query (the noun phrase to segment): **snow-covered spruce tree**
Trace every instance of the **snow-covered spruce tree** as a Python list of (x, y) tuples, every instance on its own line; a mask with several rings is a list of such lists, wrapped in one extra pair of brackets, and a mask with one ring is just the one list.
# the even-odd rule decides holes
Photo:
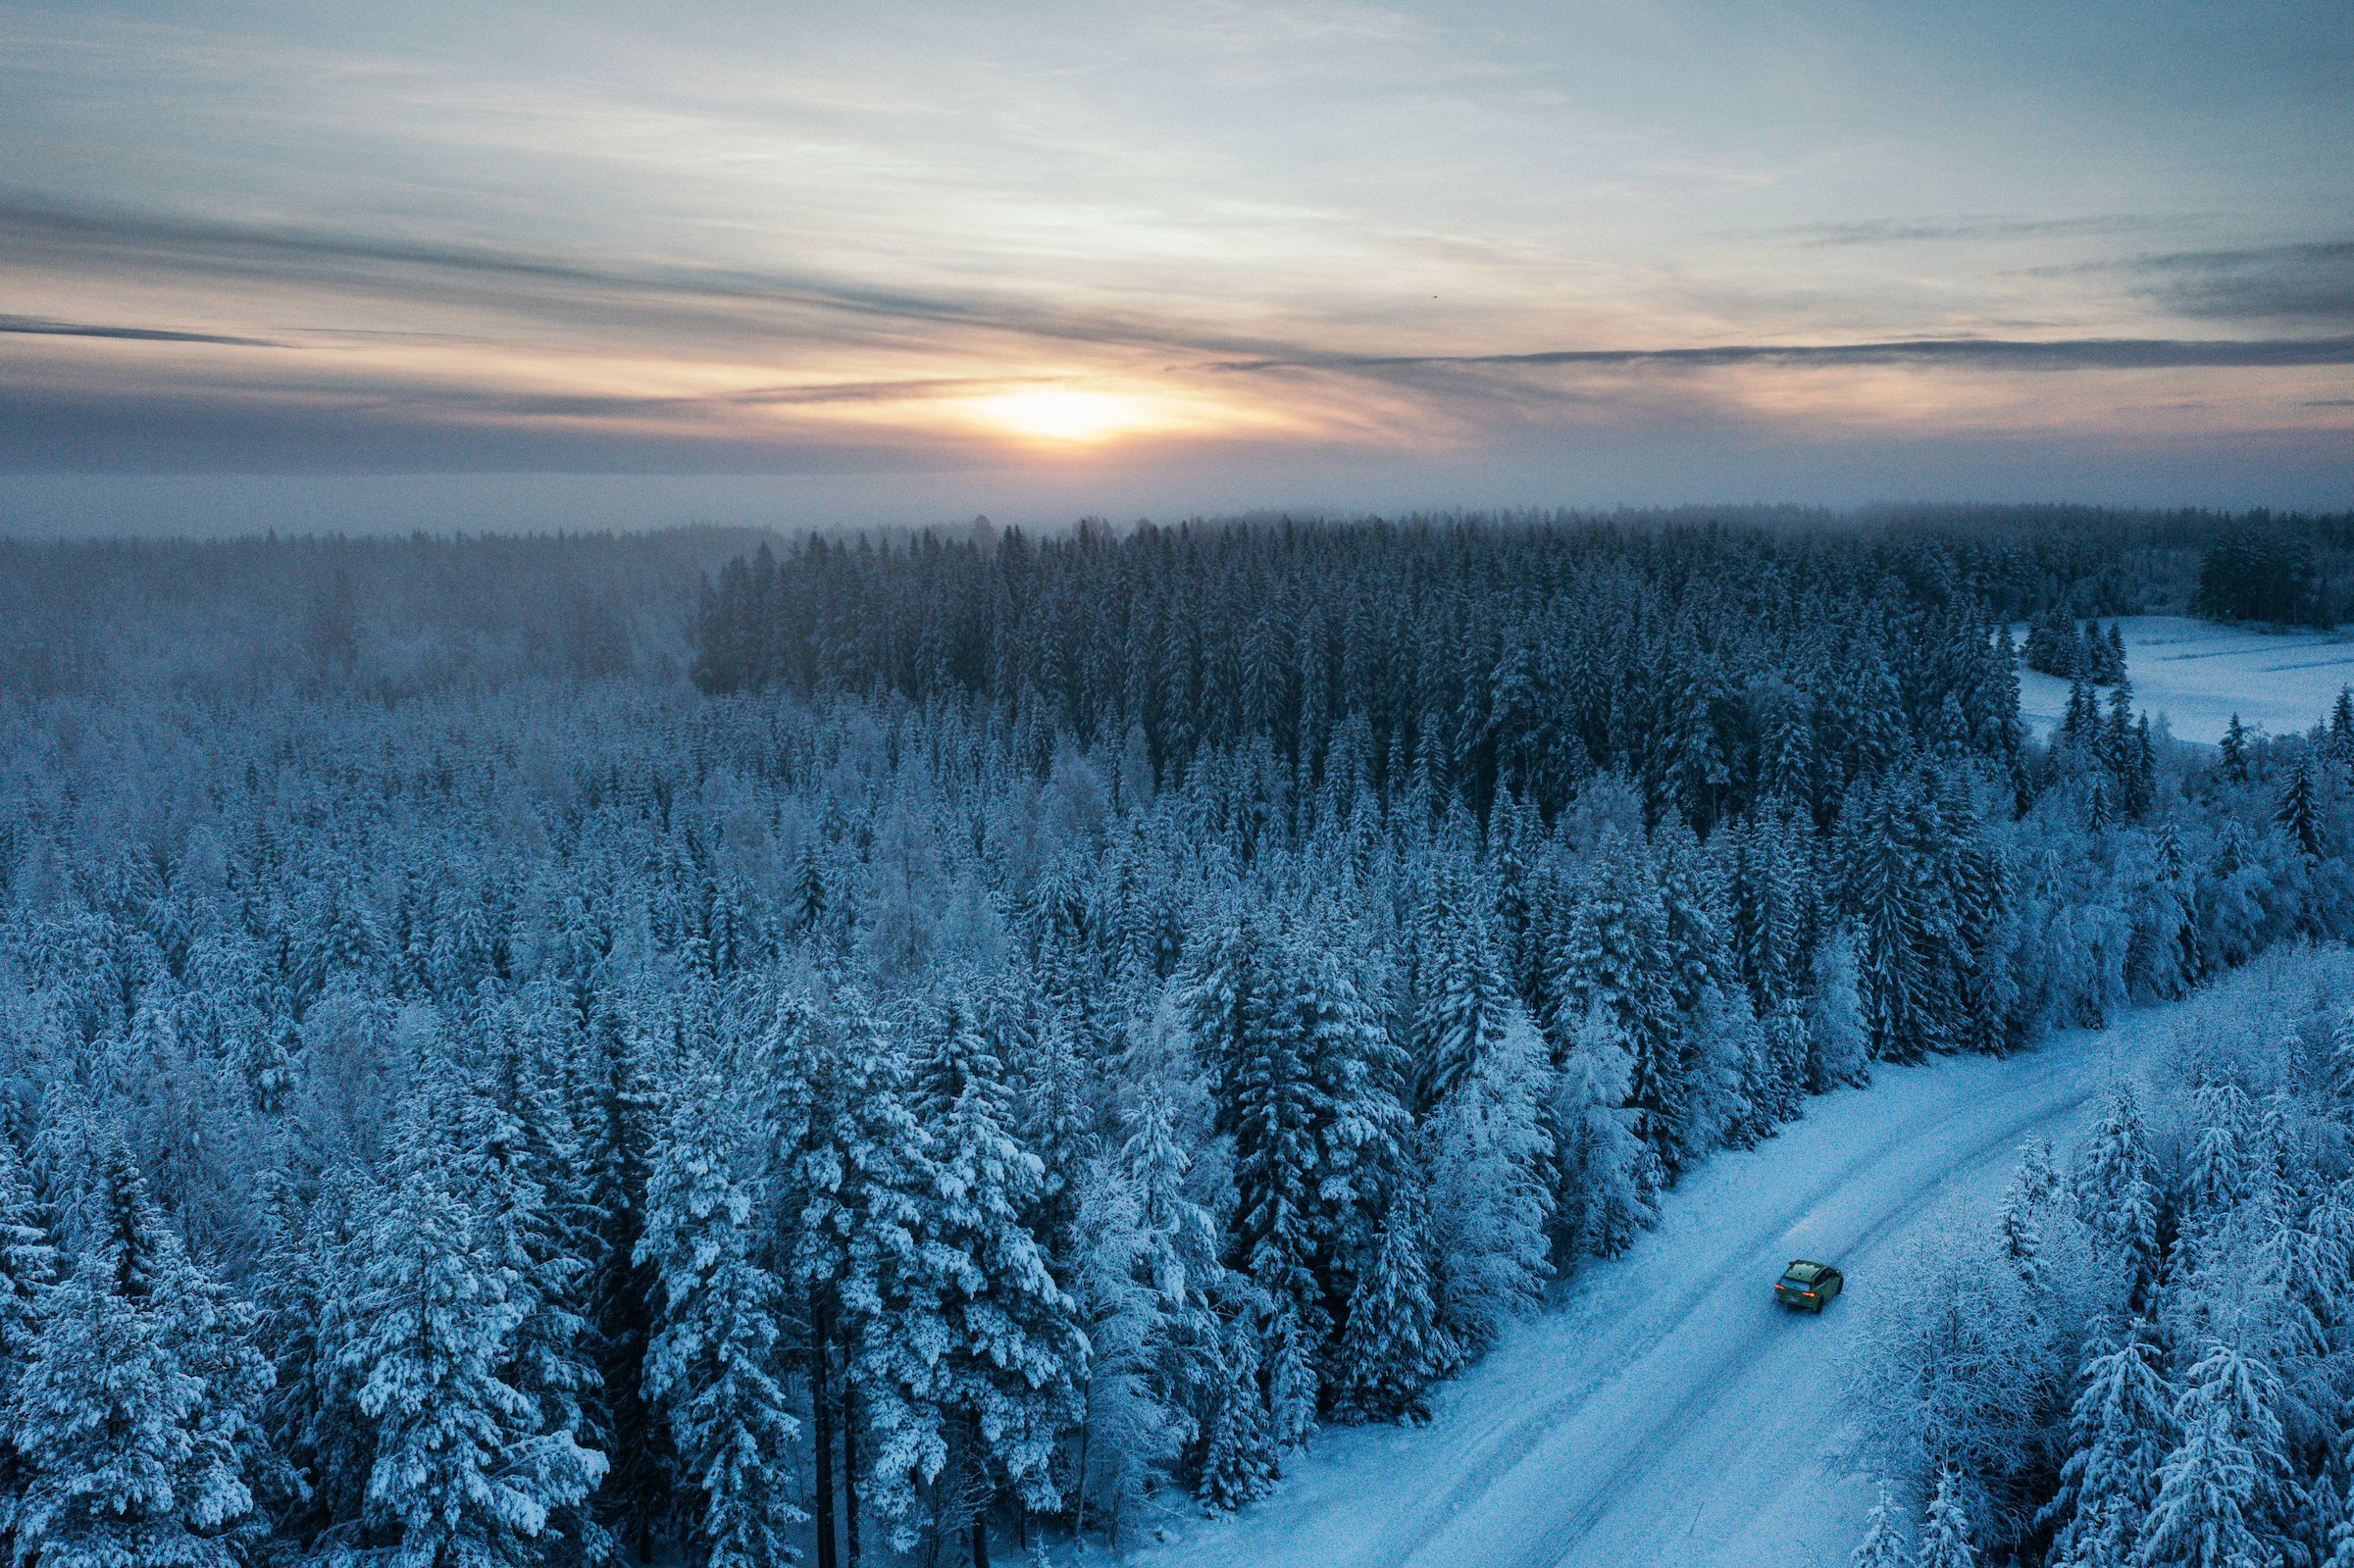
[[(583, 1399), (594, 1396), (598, 1383), (581, 1301), (592, 1235), (581, 1222), (587, 1202), (571, 1189), (574, 1168), (572, 1138), (548, 1082), (554, 1064), (541, 1061), (504, 1002), (485, 982), (476, 1026), (485, 1033), (482, 1089), (462, 1098), (466, 1144), (459, 1157), (468, 1174), (483, 1232), (522, 1309), (511, 1340), (509, 1378), (537, 1409), (533, 1463), (546, 1461), (562, 1469), (578, 1464), (588, 1428)], [(601, 1523), (570, 1504), (556, 1505), (549, 1532), (600, 1559), (611, 1551)]]
[(177, 1353), (167, 1321), (169, 1275), (138, 1296), (123, 1294), (95, 1268), (44, 1290), (35, 1352), (16, 1384), (5, 1433), (23, 1478), (9, 1516), (15, 1562), (46, 1568), (231, 1568), (238, 1560), (228, 1534), (253, 1507), (251, 1492), (239, 1476), (233, 1443), (207, 1419), (205, 1385)]
[[(1365, 1210), (1397, 1166), (1406, 1114), (1397, 1094), (1400, 1068), (1384, 1035), (1340, 963), (1302, 933), (1252, 920), (1227, 926), (1206, 944), (1180, 985), (1177, 1006), (1189, 1037), (1210, 1079), (1216, 1131), (1233, 1137), (1237, 1207), (1229, 1237), (1229, 1262), (1266, 1291), (1275, 1305), (1269, 1322), (1282, 1332), (1266, 1348), (1270, 1375), (1287, 1384), (1294, 1367), (1312, 1368), (1320, 1355), (1371, 1224)], [(1293, 1440), (1296, 1402), (1279, 1397), (1274, 1402), (1278, 1442)]]
[(1524, 1018), (1514, 1017), (1472, 1071), (1427, 1113), (1424, 1134), (1428, 1179), (1428, 1234), (1441, 1345), (1469, 1356), (1492, 1344), (1511, 1319), (1535, 1307), (1551, 1275), (1551, 1229), (1555, 1200), (1555, 1147), (1546, 1126), (1549, 1080), (1544, 1043)]
[(1555, 1143), (1556, 1218), (1561, 1257), (1611, 1256), (1624, 1249), (1657, 1214), (1657, 1162), (1635, 1131), (1636, 1113), (1626, 1104), (1635, 1057), (1614, 1015), (1597, 1006), (1581, 1018), (1552, 1087), (1547, 1110)]
[(1867, 1082), (1869, 1071), (1869, 1032), (1863, 1011), (1856, 969), (1855, 947), (1851, 932), (1842, 925), (1817, 950), (1813, 971), (1813, 989), (1806, 1007), (1807, 1040), (1807, 1087), (1812, 1092), (1822, 1093), (1839, 1087)]
[(340, 1352), (350, 1323), (355, 1220), (370, 1199), (366, 1179), (345, 1163), (325, 1171), (307, 1204), (290, 1173), (276, 1170), (265, 1177), (266, 1245), (258, 1278), (259, 1339), (273, 1365), (274, 1387), (264, 1404), (264, 1421), (274, 1456), (305, 1479), (305, 1493), (298, 1503), (280, 1509), (279, 1530), (298, 1541), (312, 1540), (330, 1528), (359, 1519), (372, 1459), (370, 1431), (356, 1409), (357, 1377)]
[(2194, 1247), (2216, 1240), (2227, 1227), (2238, 1204), (2251, 1193), (2260, 1176), (2252, 1143), (2251, 1112), (2245, 1094), (2235, 1084), (2221, 1083), (2204, 1086), (2196, 1093), (2190, 1130), (2191, 1145), (2184, 1159), (2180, 1184), (2181, 1226)]
[(1883, 1482), (1874, 1504), (1868, 1514), (1866, 1532), (1850, 1555), (1848, 1568), (1914, 1568), (1914, 1558), (1889, 1488)]
[(14, 1406), (14, 1391), (34, 1359), (40, 1332), (43, 1295), (58, 1281), (59, 1257), (26, 1173), (13, 1141), (0, 1131), (0, 1557), (9, 1554), (15, 1502), (22, 1495), (26, 1476), (10, 1435), (9, 1412)]
[(1397, 1180), (1367, 1264), (1360, 1270), (1334, 1351), (1335, 1411), (1342, 1419), (1356, 1421), (1422, 1420), (1428, 1415), (1422, 1395), (1435, 1375), (1457, 1358), (1437, 1324), (1426, 1212), (1420, 1183), (1409, 1166)]
[(592, 1101), (585, 1118), (586, 1201), (590, 1220), (588, 1268), (581, 1287), (595, 1379), (588, 1431), (611, 1466), (592, 1499), (600, 1525), (642, 1559), (653, 1550), (653, 1533), (670, 1514), (675, 1466), (666, 1427), (650, 1410), (643, 1387), (644, 1362), (652, 1331), (655, 1270), (635, 1257), (645, 1223), (646, 1184), (662, 1111), (662, 1097), (647, 1080), (640, 1048), (612, 1001), (581, 996), (588, 1018), (582, 1049)]
[(1950, 1467), (1940, 1471), (1935, 1489), (1926, 1507), (1916, 1562), (1919, 1568), (1975, 1568), (1978, 1560), (1967, 1507), (1961, 1496), (1957, 1472)]
[(1208, 1425), (1207, 1442), (1197, 1492), (1211, 1510), (1231, 1511), (1257, 1499), (1272, 1491), (1277, 1475), (1275, 1446), (1268, 1428), (1268, 1414), (1260, 1384), (1257, 1332), (1249, 1324), (1237, 1321), (1226, 1334), (1218, 1366), (1220, 1376)]
[(1445, 1099), (1467, 1075), (1476, 1070), (1508, 1029), (1521, 1016), (1518, 1002), (1500, 966), (1482, 914), (1460, 870), (1443, 863), (1434, 874), (1434, 885), (1419, 914), (1418, 970), (1412, 1029), (1416, 1108), (1425, 1113)]
[(2041, 1138), (2030, 1140), (1998, 1208), (1997, 1225), (2000, 1251), (2018, 1272), (2024, 1288), (2038, 1291), (2046, 1286), (2047, 1264), (2043, 1257), (2045, 1222), (2058, 1206), (2061, 1190), (2060, 1179), (2052, 1164), (2050, 1140)]
[(2067, 1450), (2056, 1494), (2040, 1513), (2039, 1524), (2053, 1532), (2048, 1556), (2053, 1568), (2125, 1568), (2134, 1562), (2141, 1532), (2157, 1495), (2161, 1466), (2175, 1442), (2175, 1391), (2165, 1379), (2162, 1353), (2148, 1319), (2136, 1319), (2121, 1332), (2096, 1334), (2088, 1342), (2077, 1375), (2077, 1392), (2070, 1417)]
[(1955, 1020), (1941, 989), (1942, 958), (1952, 942), (1951, 922), (1939, 902), (1915, 821), (1918, 784), (1909, 779), (1890, 779), (1853, 790), (1841, 810), (1840, 840), (1844, 901), (1856, 930), (1859, 990), (1872, 1056), (1882, 1060), (1913, 1061), (1952, 1045)]
[(1187, 1460), (1198, 1461), (1227, 1376), (1226, 1326), (1212, 1302), (1227, 1301), (1251, 1289), (1220, 1262), (1221, 1239), (1215, 1219), (1194, 1193), (1192, 1155), (1177, 1132), (1175, 1102), (1163, 1088), (1149, 1087), (1130, 1113), (1121, 1158), (1151, 1249), (1144, 1265), (1165, 1303), (1160, 1343), (1148, 1380), (1158, 1404), (1183, 1419)]
[(2137, 1313), (2149, 1311), (2161, 1272), (2159, 1196), (2156, 1166), (2136, 1088), (2130, 1079), (2121, 1079), (2112, 1087), (2105, 1111), (2077, 1158), (2071, 1183), (2074, 1211), (2104, 1267), (2124, 1284), (2125, 1309)]
[(2339, 1015), (2331, 1031), (2326, 1067), (2328, 1086), (2341, 1102), (2354, 1106), (2354, 1003), (2349, 1003)]
[(350, 1253), (360, 1281), (341, 1356), (358, 1385), (354, 1404), (369, 1425), (373, 1455), (363, 1521), (398, 1568), (500, 1568), (529, 1559), (555, 1512), (581, 1504), (604, 1471), (603, 1457), (542, 1428), (543, 1410), (515, 1381), (516, 1333), (537, 1305), (497, 1242), (445, 1134), (456, 1094), (444, 1081), (420, 1085), (404, 1114), (396, 1160)]
[(969, 1525), (981, 1556), (991, 1501), (1001, 1486), (1010, 1486), (1029, 1509), (1053, 1510), (1060, 1500), (1050, 1466), (1059, 1436), (1078, 1422), (1087, 1349), (1070, 1301), (1020, 1216), (1035, 1194), (1044, 1167), (1013, 1136), (1010, 1097), (1001, 1068), (970, 1012), (951, 995), (921, 1022), (928, 1041), (914, 1074), (913, 1104), (931, 1116), (918, 1213), (918, 1250), (911, 1266), (894, 1281), (889, 1332), (862, 1349), (862, 1361), (883, 1390), (874, 1415), (894, 1428), (877, 1459), (880, 1507), (905, 1520), (920, 1497), (935, 1542)]
[(760, 1131), (742, 1095), (729, 1091), (716, 1068), (703, 1063), (678, 1090), (646, 1187), (646, 1225), (637, 1246), (637, 1258), (654, 1271), (657, 1302), (645, 1362), (645, 1397), (666, 1423), (688, 1502), (688, 1539), (708, 1568), (764, 1568), (797, 1558), (791, 1541), (805, 1515), (793, 1502), (787, 1457), (799, 1429), (786, 1386), (782, 1285), (761, 1260)]
[(1675, 1164), (1694, 1163), (1720, 1143), (1751, 1144), (1770, 1128), (1758, 1108), (1766, 1074), (1764, 1040), (1728, 936), (1733, 922), (1721, 887), (1692, 832), (1679, 822), (1664, 826), (1657, 843), (1665, 998), (1678, 1039), (1678, 1071), (1687, 1087), (1688, 1107)]
[[(805, 975), (793, 975), (782, 986), (760, 1045), (784, 1275), (804, 1322), (805, 1381), (812, 1393), (812, 1500), (819, 1564), (826, 1568), (844, 1542), (857, 1542), (861, 1465), (884, 1464), (902, 1475), (939, 1437), (937, 1423), (917, 1414), (895, 1430), (905, 1447), (860, 1449), (859, 1390), (869, 1387), (875, 1368), (863, 1347), (890, 1345), (908, 1326), (896, 1318), (900, 1283), (920, 1273), (918, 1238), (925, 1181), (921, 1132), (897, 1092), (890, 1043), (860, 1007), (823, 995)], [(909, 1407), (886, 1392), (869, 1404), (895, 1414)], [(842, 1519), (834, 1515), (839, 1482)]]
[(2282, 1504), (2286, 1465), (2275, 1404), (2278, 1388), (2269, 1368), (2226, 1343), (2213, 1340), (2187, 1374), (2174, 1413), (2179, 1440), (2161, 1464), (2156, 1492), (2137, 1550), (2137, 1568), (2231, 1568), (2278, 1560), (2268, 1528)]
[(1067, 1457), (1074, 1534), (1083, 1539), (1092, 1522), (1116, 1545), (1121, 1521), (1145, 1500), (1156, 1477), (1173, 1464), (1192, 1430), (1188, 1416), (1167, 1400), (1156, 1373), (1178, 1332), (1173, 1320), (1188, 1307), (1183, 1286), (1173, 1294), (1162, 1287), (1163, 1240), (1147, 1222), (1136, 1181), (1120, 1162), (1098, 1158), (1079, 1172), (1074, 1233), (1075, 1255), (1071, 1290), (1089, 1348), (1082, 1388), (1085, 1408)]
[(1668, 976), (1664, 973), (1666, 921), (1649, 857), (1613, 828), (1606, 829), (1577, 893), (1556, 959), (1557, 1043), (1571, 1040), (1589, 1013), (1599, 1008), (1614, 1027), (1631, 1059), (1625, 1105), (1634, 1112), (1633, 1129), (1669, 1176), (1684, 1145), (1692, 1095), (1671, 1012)]

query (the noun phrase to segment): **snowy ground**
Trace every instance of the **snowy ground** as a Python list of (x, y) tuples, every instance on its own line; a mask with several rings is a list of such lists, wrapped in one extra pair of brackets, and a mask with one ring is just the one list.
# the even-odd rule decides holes
[[(2145, 616), (2121, 619), (2137, 707), (2167, 718), (2176, 738), (2213, 743), (2219, 740), (2235, 711), (2246, 725), (2277, 735), (2303, 732), (2324, 717), (2341, 687), (2354, 680), (2354, 637), (2342, 632), (2258, 631), (2171, 616)], [(2047, 733), (2062, 718), (2070, 683), (2021, 667), (2021, 711), (2031, 728)], [(2014, 637), (2023, 641), (2025, 627), (2013, 627)]]
[[(1328, 1430), (1291, 1461), (1277, 1496), (1231, 1519), (1186, 1521), (1130, 1556), (1137, 1568), (1526, 1568), (1759, 1565), (1846, 1560), (1872, 1496), (1851, 1456), (1851, 1426), (1840, 1410), (1861, 1330), (1877, 1306), (1873, 1287), (1908, 1250), (1963, 1219), (1983, 1224), (2029, 1136), (2052, 1136), (2066, 1158), (2117, 1068), (2139, 1061), (2172, 1023), (2163, 1008), (2135, 1015), (2105, 1034), (2071, 1033), (2014, 1059), (1953, 1059), (1915, 1069), (1883, 1069), (1874, 1087), (1814, 1101), (1806, 1118), (1755, 1151), (1721, 1154), (1668, 1197), (1663, 1224), (1625, 1256), (1582, 1271), (1562, 1305), (1534, 1321), (1438, 1397), (1429, 1428)], [(1836, 1260), (1848, 1273), (1847, 1290), (1819, 1319), (1787, 1313), (1768, 1298), (1771, 1282), (1794, 1255)]]

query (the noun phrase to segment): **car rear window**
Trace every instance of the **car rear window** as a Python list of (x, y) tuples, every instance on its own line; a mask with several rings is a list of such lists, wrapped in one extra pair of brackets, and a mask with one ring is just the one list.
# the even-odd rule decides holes
[(1813, 1279), (1797, 1276), (1785, 1276), (1779, 1283), (1780, 1287), (1803, 1290), (1812, 1287)]

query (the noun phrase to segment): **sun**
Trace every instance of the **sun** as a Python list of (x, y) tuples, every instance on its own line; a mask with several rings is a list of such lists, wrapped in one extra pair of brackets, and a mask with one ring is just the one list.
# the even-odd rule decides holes
[(1046, 442), (1086, 444), (1162, 423), (1141, 399), (1114, 393), (1058, 387), (1032, 387), (976, 400), (972, 407), (985, 421), (1010, 433)]

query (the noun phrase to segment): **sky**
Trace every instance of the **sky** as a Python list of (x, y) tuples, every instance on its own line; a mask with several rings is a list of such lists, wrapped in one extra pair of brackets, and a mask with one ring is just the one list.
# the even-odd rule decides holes
[(2050, 499), (2143, 505), (2354, 507), (2354, 6), (2328, 3), (1499, 3), (779, 4), (337, 5), (149, 1), (0, 9), (0, 531), (890, 523), (1560, 505)]

